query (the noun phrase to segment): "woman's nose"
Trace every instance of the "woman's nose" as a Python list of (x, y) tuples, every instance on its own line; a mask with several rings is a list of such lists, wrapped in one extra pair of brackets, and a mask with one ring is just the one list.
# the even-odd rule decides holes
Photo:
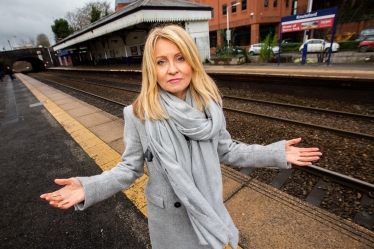
[(175, 63), (173, 62), (172, 62), (169, 64), (168, 73), (172, 74), (176, 74), (178, 71), (178, 69)]

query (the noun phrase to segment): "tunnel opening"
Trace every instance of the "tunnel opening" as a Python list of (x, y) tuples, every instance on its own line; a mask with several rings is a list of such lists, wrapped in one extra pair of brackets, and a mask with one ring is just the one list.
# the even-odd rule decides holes
[(16, 72), (37, 72), (44, 71), (46, 66), (43, 61), (37, 58), (33, 57), (25, 57), (17, 59), (13, 64), (13, 67)]

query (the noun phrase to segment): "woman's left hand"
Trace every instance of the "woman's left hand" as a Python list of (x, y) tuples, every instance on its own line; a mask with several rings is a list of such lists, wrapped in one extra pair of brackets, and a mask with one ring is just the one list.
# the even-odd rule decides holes
[(322, 154), (319, 150), (318, 148), (300, 148), (292, 146), (302, 141), (301, 140), (301, 138), (296, 138), (298, 139), (294, 139), (286, 141), (286, 159), (288, 163), (291, 163), (298, 166), (310, 166), (312, 163), (312, 161), (320, 160), (319, 159)]

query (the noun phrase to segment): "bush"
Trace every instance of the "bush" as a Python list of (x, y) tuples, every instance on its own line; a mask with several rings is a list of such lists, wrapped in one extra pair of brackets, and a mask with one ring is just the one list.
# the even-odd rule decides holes
[(299, 51), (299, 47), (303, 44), (300, 42), (295, 42), (293, 43), (282, 43), (281, 46), (282, 52), (291, 52), (295, 51), (297, 52)]
[[(340, 50), (350, 50), (352, 51), (357, 50), (358, 44), (359, 46), (360, 41), (341, 41), (337, 42), (340, 46)], [(299, 51), (299, 47), (303, 44), (300, 42), (295, 42), (293, 43), (283, 43), (281, 44), (282, 52), (297, 52)], [(333, 41), (335, 42), (337, 41)]]
[(216, 49), (216, 57), (219, 58), (229, 58), (236, 57), (240, 55), (242, 55), (245, 57), (246, 61), (247, 62), (248, 62), (248, 58), (245, 49), (237, 48), (239, 47), (229, 48), (225, 47), (221, 47)]
[(360, 41), (338, 41), (340, 42), (336, 42), (340, 45), (340, 50), (357, 50), (358, 44), (359, 46)]

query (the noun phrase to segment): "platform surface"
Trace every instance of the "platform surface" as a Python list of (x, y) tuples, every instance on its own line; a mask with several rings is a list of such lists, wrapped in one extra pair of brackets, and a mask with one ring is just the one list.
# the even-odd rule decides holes
[[(146, 232), (146, 207), (143, 189), (147, 180), (146, 175), (139, 179), (128, 189), (105, 201), (105, 205), (99, 203), (83, 212), (53, 210), (45, 201), (39, 199), (40, 190), (51, 191), (58, 187), (53, 184), (53, 178), (97, 174), (116, 165), (124, 149), (122, 141), (124, 121), (31, 78), (22, 74), (17, 74), (17, 80), (1, 85), (0, 92), (2, 96), (8, 96), (13, 87), (15, 105), (18, 113), (12, 116), (14, 123), (5, 122), (5, 114), (10, 104), (5, 105), (5, 99), (1, 101), (0, 158), (2, 169), (1, 192), (5, 193), (11, 185), (11, 200), (2, 205), (2, 230), (0, 236), (0, 243), (9, 248), (18, 242), (17, 238), (28, 239), (33, 248), (46, 248), (44, 240), (56, 247), (84, 248), (80, 245), (89, 245), (85, 248), (95, 248), (96, 244), (92, 245), (92, 239), (100, 239), (100, 232), (106, 241), (111, 241), (122, 248), (148, 248), (149, 242)], [(374, 248), (374, 233), (359, 226), (306, 203), (222, 165), (225, 204), (240, 232), (240, 248), (348, 248)], [(24, 226), (12, 227), (12, 220), (19, 222), (21, 218)], [(48, 151), (38, 151), (38, 143), (45, 145)], [(119, 240), (128, 240), (129, 245), (120, 244)], [(40, 115), (39, 123), (34, 121), (34, 115)], [(108, 220), (103, 231), (98, 228)], [(47, 238), (57, 236), (58, 242)], [(29, 115), (31, 110), (39, 110), (33, 115)], [(69, 224), (65, 229), (64, 222), (67, 218)], [(26, 194), (28, 201), (27, 205), (23, 204)], [(108, 225), (120, 226), (110, 229)], [(40, 104), (35, 107), (28, 107), (32, 104)], [(17, 165), (23, 165), (20, 169), (16, 170)], [(38, 185), (36, 192), (32, 185)], [(121, 248), (114, 245), (107, 248)], [(84, 228), (84, 233), (80, 232), (79, 228)], [(8, 147), (16, 144), (13, 149)], [(14, 119), (18, 115), (19, 120)], [(26, 225), (34, 223), (38, 225)]]

